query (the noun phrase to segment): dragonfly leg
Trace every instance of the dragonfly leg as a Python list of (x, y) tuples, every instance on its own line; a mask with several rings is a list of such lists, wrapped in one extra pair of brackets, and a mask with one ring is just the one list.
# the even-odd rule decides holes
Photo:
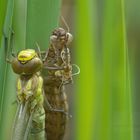
[[(12, 62), (10, 58), (10, 56), (11, 56), (15, 57), (15, 53), (13, 51), (14, 41), (13, 37), (14, 39), (14, 33), (13, 29), (9, 27), (10, 35), (8, 34), (3, 30), (4, 43), (5, 53), (6, 53), (5, 60), (9, 63), (11, 63)], [(8, 51), (9, 53), (9, 48), (10, 50), (10, 55), (9, 55)]]

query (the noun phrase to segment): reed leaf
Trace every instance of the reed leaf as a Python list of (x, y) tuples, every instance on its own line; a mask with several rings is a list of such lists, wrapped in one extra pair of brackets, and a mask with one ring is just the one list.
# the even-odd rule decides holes
[(77, 63), (79, 66), (81, 70), (81, 72), (76, 82), (76, 98), (75, 102), (76, 110), (75, 108), (76, 117), (76, 121), (75, 119), (76, 125), (76, 131), (75, 136), (76, 134), (76, 140), (90, 140), (92, 139), (94, 130), (93, 129), (94, 120), (96, 109), (96, 104), (95, 104), (97, 97), (96, 85), (97, 81), (96, 73), (97, 69), (96, 70), (97, 63), (96, 65), (97, 60), (96, 59), (96, 47), (95, 49), (96, 43), (96, 34), (95, 30), (96, 26), (95, 22), (93, 23), (95, 19), (95, 12), (96, 6), (95, 1), (87, 0), (88, 1), (83, 1), (77, 0), (76, 3), (76, 30), (75, 34), (76, 48), (76, 53)]
[[(2, 25), (2, 21), (0, 21), (0, 27), (1, 31), (4, 27), (5, 35), (3, 37), (1, 32), (0, 34), (0, 38), (2, 36), (2, 39), (0, 51), (0, 79), (1, 77), (0, 86), (0, 139), (3, 140), (9, 140), (11, 136), (12, 131), (12, 126), (14, 119), (16, 108), (16, 92), (15, 88), (16, 84), (16, 76), (13, 72), (10, 65), (5, 62), (6, 55), (10, 55), (11, 40), (11, 36), (10, 34), (12, 30), (14, 31), (13, 42), (13, 49), (15, 53), (25, 48), (36, 48), (35, 43), (38, 42), (42, 49), (46, 50), (48, 46), (49, 38), (49, 36), (51, 32), (54, 28), (58, 26), (58, 21), (60, 13), (60, 7), (61, 1), (53, 0), (42, 0), (41, 2), (37, 0), (26, 1), (20, 0), (8, 0), (6, 4), (6, 0), (1, 0), (0, 2), (1, 6), (6, 7), (7, 12), (5, 16), (5, 8), (1, 9), (1, 14), (0, 12), (1, 19), (5, 19), (4, 25)], [(6, 49), (5, 47), (4, 37), (8, 37), (8, 44)]]
[[(77, 27), (76, 25), (77, 32), (76, 32), (77, 62), (81, 68), (81, 72), (80, 76), (77, 81), (76, 88), (76, 125), (77, 123), (76, 132), (76, 140), (92, 139), (99, 140), (122, 140), (126, 139), (129, 140), (133, 140), (133, 131), (132, 108), (132, 104), (131, 100), (132, 98), (131, 91), (129, 66), (128, 57), (128, 53), (126, 37), (125, 16), (125, 6), (123, 0), (110, 0), (100, 1), (103, 3), (102, 7), (102, 13), (99, 21), (103, 23), (99, 23), (100, 32), (101, 38), (99, 35), (99, 43), (96, 43), (96, 37), (98, 34), (94, 28), (96, 28), (97, 19), (95, 15), (96, 13), (94, 6), (96, 7), (97, 1), (81, 1), (77, 0), (77, 6), (76, 13), (77, 11), (76, 21)], [(98, 53), (101, 56), (97, 56)], [(99, 60), (102, 59), (102, 61)]]
[(3, 32), (3, 27), (5, 15), (6, 14), (6, 10), (7, 0), (3, 1), (4, 0), (0, 0), (0, 18), (1, 16), (0, 25), (0, 39), (1, 39)]

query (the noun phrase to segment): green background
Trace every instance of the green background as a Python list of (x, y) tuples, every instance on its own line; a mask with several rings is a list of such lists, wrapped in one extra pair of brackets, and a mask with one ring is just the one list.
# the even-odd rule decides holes
[[(74, 37), (73, 43), (71, 44), (72, 62), (77, 64), (81, 70), (81, 74), (74, 78), (74, 83), (71, 87), (67, 89), (70, 107), (70, 113), (72, 113), (73, 117), (69, 122), (66, 138), (66, 140), (139, 140), (140, 135), (139, 122), (140, 111), (139, 108), (139, 62), (139, 29), (140, 15), (138, 11), (140, 2), (137, 0), (88, 0), (84, 1), (78, 0), (69, 0), (61, 2), (60, 0), (0, 0), (0, 40), (1, 44), (0, 51), (0, 140), (9, 140), (11, 135), (12, 125), (16, 109), (16, 103), (14, 103), (16, 96), (15, 86), (16, 80), (16, 76), (13, 72), (10, 65), (5, 62), (5, 57), (10, 54), (11, 35), (10, 33), (12, 28), (14, 31), (14, 39), (13, 43), (14, 51), (17, 52), (25, 48), (36, 48), (35, 43), (38, 43), (42, 50), (46, 50), (48, 47), (50, 34), (53, 29), (59, 26), (66, 28), (60, 21), (60, 15), (63, 15), (71, 29), (70, 31)], [(7, 46), (5, 46), (4, 37), (8, 38), (7, 41)]]

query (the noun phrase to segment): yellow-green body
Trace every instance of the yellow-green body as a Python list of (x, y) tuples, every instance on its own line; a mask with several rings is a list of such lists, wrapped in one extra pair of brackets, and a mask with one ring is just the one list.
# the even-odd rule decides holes
[(45, 140), (45, 130), (44, 132), (45, 126), (45, 113), (43, 105), (44, 101), (43, 92), (43, 80), (39, 72), (42, 66), (42, 62), (35, 51), (31, 49), (27, 49), (19, 52), (17, 57), (14, 58), (12, 62), (12, 67), (14, 72), (18, 74), (20, 76), (17, 78), (16, 91), (17, 91), (18, 107), (14, 125), (13, 130), (12, 140)]
[(31, 100), (29, 101), (36, 103), (36, 105), (42, 105), (43, 103), (43, 91), (42, 89), (43, 81), (42, 77), (38, 74), (35, 74), (31, 76), (26, 76), (22, 75), (18, 78), (17, 83), (17, 95), (18, 99), (20, 102), (24, 102), (29, 99)]
[[(20, 105), (21, 103), (24, 107), (27, 102), (28, 102), (27, 106), (26, 113), (24, 120), (24, 123), (27, 123), (25, 126), (25, 129), (21, 131), (24, 133), (23, 135), (22, 133), (23, 137), (25, 135), (27, 127), (27, 126), (29, 122), (28, 121), (32, 114), (32, 121), (30, 126), (29, 127), (29, 131), (30, 129), (28, 136), (27, 140), (44, 140), (45, 138), (45, 131), (44, 133), (45, 125), (45, 114), (43, 104), (44, 100), (43, 95), (42, 84), (43, 86), (43, 81), (42, 77), (38, 74), (35, 74), (31, 76), (25, 76), (21, 75), (17, 80), (17, 97)], [(20, 139), (19, 138), (21, 136), (17, 136), (17, 138), (17, 139), (14, 140), (23, 140), (22, 135)], [(15, 130), (15, 136), (16, 135), (17, 135), (16, 132)], [(19, 122), (20, 124), (20, 121)]]

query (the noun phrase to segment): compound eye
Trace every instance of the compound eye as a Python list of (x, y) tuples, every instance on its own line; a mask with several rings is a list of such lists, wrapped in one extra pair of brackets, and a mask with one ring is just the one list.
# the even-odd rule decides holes
[(73, 38), (72, 34), (68, 33), (67, 34), (68, 40), (67, 41), (67, 45), (68, 45), (72, 42)]
[(50, 41), (51, 43), (57, 40), (57, 36), (55, 35), (51, 35), (50, 37)]

